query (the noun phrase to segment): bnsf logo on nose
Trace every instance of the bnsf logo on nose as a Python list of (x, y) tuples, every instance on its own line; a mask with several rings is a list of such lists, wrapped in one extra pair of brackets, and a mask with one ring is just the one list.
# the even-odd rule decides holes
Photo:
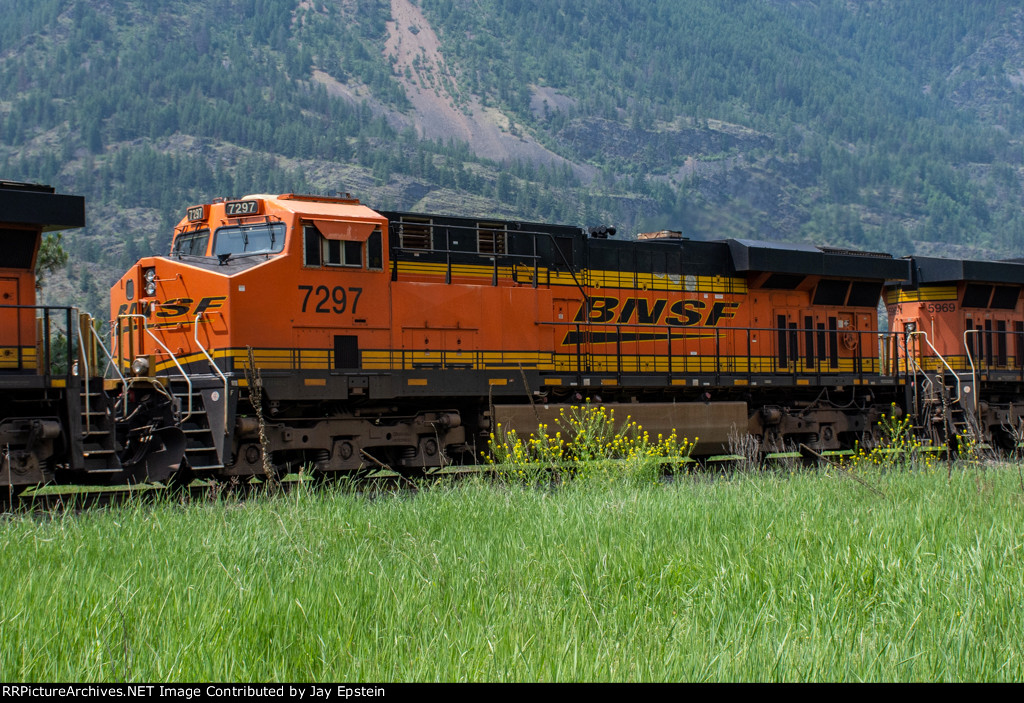
[[(165, 319), (183, 316), (194, 317), (199, 313), (220, 308), (227, 296), (204, 297), (197, 302), (189, 298), (178, 298), (155, 304), (156, 312), (156, 317)], [(140, 303), (132, 303), (131, 305), (123, 304), (119, 307), (118, 314), (140, 314)], [(195, 303), (194, 308), (191, 306)]]

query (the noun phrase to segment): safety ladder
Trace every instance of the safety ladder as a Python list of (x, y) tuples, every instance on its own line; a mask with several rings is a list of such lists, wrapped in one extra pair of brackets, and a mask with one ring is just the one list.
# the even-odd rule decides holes
[(222, 394), (222, 387), (218, 384), (211, 388), (199, 379), (191, 378), (191, 382), (171, 377), (170, 390), (180, 409), (188, 409), (187, 413), (182, 412), (180, 426), (186, 440), (185, 457), (190, 468), (197, 471), (222, 469), (224, 465), (222, 453), (223, 449), (224, 427), (222, 410), (228, 401)]
[(112, 360), (96, 330), (92, 316), (87, 313), (78, 313), (74, 320), (77, 336), (77, 354), (72, 367), (72, 377), (80, 384), (81, 394), (76, 398), (78, 421), (78, 436), (81, 444), (82, 468), (92, 474), (114, 474), (122, 470), (116, 433), (116, 419), (113, 404), (104, 389), (103, 377), (99, 365), (101, 350), (108, 360)]

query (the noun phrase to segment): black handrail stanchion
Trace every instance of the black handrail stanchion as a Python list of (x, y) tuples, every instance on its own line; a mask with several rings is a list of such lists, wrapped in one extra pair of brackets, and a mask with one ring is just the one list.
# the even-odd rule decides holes
[(621, 334), (622, 326), (617, 324), (615, 325), (616, 345), (616, 366), (617, 376), (620, 378), (623, 370), (623, 365), (621, 347)]
[(44, 352), (43, 364), (45, 371), (44, 375), (48, 381), (51, 376), (51, 356), (50, 333), (50, 321), (49, 308), (44, 308), (44, 328), (43, 332), (44, 336), (43, 344)]
[(74, 342), (77, 337), (77, 332), (78, 325), (72, 326), (72, 308), (66, 308), (66, 327), (67, 367), (65, 371), (66, 378), (71, 378), (74, 364), (76, 358), (73, 354), (75, 349)]
[(720, 341), (724, 334), (717, 326), (714, 331), (715, 339), (715, 358), (716, 380), (716, 385), (720, 384), (719, 378), (723, 372), (728, 373), (731, 371), (729, 359), (721, 357), (720, 346)]
[(858, 343), (857, 348), (858, 360), (859, 376), (862, 382), (863, 381), (864, 371), (864, 357), (863, 332), (858, 331)]
[[(539, 261), (537, 251), (537, 237), (532, 237), (533, 249), (533, 261), (534, 265), (533, 282), (533, 288), (537, 288), (539, 283)], [(548, 283), (550, 283), (549, 279)]]
[(673, 361), (672, 338), (672, 326), (667, 326), (667, 339), (668, 361), (668, 370), (670, 381), (673, 374)]
[(748, 385), (752, 379), (752, 366), (751, 343), (751, 332), (750, 328), (745, 329), (746, 335), (746, 357), (747, 379)]

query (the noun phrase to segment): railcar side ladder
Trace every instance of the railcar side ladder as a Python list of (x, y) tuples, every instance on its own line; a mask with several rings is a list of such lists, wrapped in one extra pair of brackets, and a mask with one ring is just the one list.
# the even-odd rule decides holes
[[(75, 318), (77, 337), (77, 357), (74, 363), (72, 374), (81, 385), (82, 404), (80, 410), (80, 427), (79, 432), (84, 468), (91, 473), (116, 473), (122, 469), (115, 432), (115, 408), (104, 391), (98, 362), (100, 349), (110, 357), (94, 327), (92, 316), (87, 313), (79, 313)], [(83, 331), (88, 329), (88, 337)]]
[(229, 433), (231, 398), (230, 385), (227, 377), (216, 364), (213, 358), (199, 339), (198, 331), (202, 316), (201, 312), (196, 314), (194, 325), (194, 343), (204, 356), (213, 372), (219, 379), (219, 383), (212, 383), (210, 378), (195, 378), (190, 380), (186, 389), (172, 381), (172, 389), (180, 401), (187, 393), (189, 407), (194, 408), (187, 419), (182, 419), (182, 429), (186, 438), (186, 458), (192, 470), (207, 470), (224, 468), (226, 457), (225, 439)]

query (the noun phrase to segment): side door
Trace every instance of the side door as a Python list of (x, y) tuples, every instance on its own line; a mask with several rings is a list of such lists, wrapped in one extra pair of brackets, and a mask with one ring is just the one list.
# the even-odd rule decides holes
[[(21, 326), (19, 318), (20, 311), (12, 307), (0, 307), (0, 369), (15, 369), (20, 368), (20, 364), (22, 341)], [(2, 277), (0, 281), (0, 306), (14, 306), (18, 304), (18, 278)]]

